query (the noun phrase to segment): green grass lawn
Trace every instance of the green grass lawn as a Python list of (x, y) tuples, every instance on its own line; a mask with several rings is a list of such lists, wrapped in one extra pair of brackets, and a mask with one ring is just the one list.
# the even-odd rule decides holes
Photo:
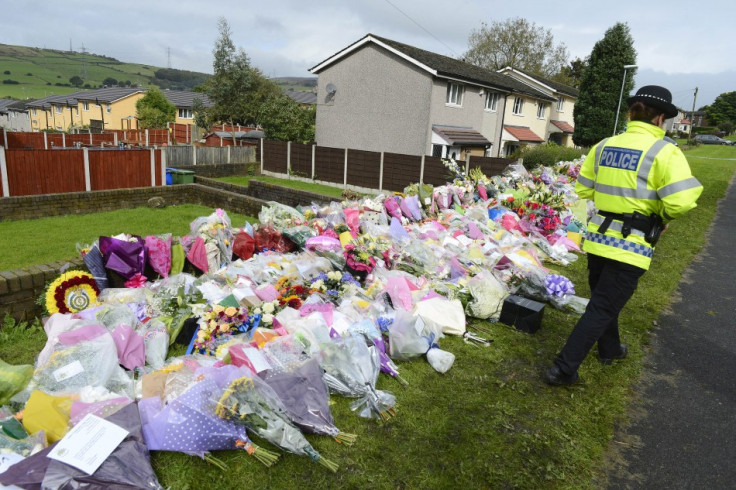
[[(397, 394), (397, 416), (387, 422), (360, 419), (349, 408), (350, 400), (334, 396), (332, 408), (336, 424), (341, 430), (359, 435), (355, 446), (344, 447), (325, 437), (307, 436), (318, 451), (341, 466), (335, 475), (304, 458), (286, 454), (269, 470), (242, 452), (216, 452), (229, 468), (224, 472), (200, 459), (176, 453), (153, 453), (152, 461), (163, 486), (178, 489), (217, 488), (387, 488), (397, 489), (430, 488), (605, 488), (606, 455), (616, 426), (626, 421), (635, 383), (640, 377), (652, 323), (669, 303), (686, 267), (702, 247), (719, 199), (723, 197), (736, 167), (736, 149), (723, 147), (700, 147), (687, 153), (692, 169), (705, 188), (696, 209), (670, 226), (657, 247), (651, 270), (642, 278), (638, 290), (620, 316), (622, 335), (630, 350), (626, 361), (604, 367), (591, 355), (579, 370), (584, 382), (571, 388), (551, 388), (542, 383), (541, 376), (563, 344), (578, 317), (546, 307), (542, 329), (532, 336), (500, 324), (471, 321), (470, 330), (476, 325), (488, 329), (494, 342), (488, 347), (475, 347), (457, 338), (440, 339), (440, 346), (456, 355), (455, 364), (447, 374), (438, 374), (422, 359), (399, 364), (401, 374), (410, 384), (405, 388), (383, 375), (377, 386)], [(23, 329), (7, 321), (0, 333), (0, 358), (10, 363), (31, 362), (46, 340), (39, 328)], [(41, 235), (52, 235), (56, 241), (67, 241), (72, 250), (75, 242), (100, 234), (97, 229), (65, 231), (63, 225), (49, 233), (47, 229), (57, 218), (51, 218), (41, 226), (30, 226), (24, 233), (7, 227), (10, 223), (0, 223), (0, 237), (5, 251), (7, 243), (29, 243)], [(584, 257), (570, 266), (554, 268), (574, 281), (578, 295), (588, 297)], [(189, 221), (185, 216), (170, 219), (165, 230), (185, 229)], [(121, 219), (115, 231), (131, 231)]]

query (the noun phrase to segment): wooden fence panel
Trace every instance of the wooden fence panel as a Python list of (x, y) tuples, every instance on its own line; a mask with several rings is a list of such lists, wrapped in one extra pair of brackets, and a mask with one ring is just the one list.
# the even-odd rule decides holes
[(193, 153), (192, 146), (178, 146), (165, 147), (167, 165), (174, 167), (178, 165), (184, 165), (186, 166), (193, 165)]
[(315, 172), (314, 179), (343, 185), (344, 181), (344, 161), (345, 149), (317, 146), (315, 149)]
[[(150, 158), (150, 150), (124, 150), (120, 151), (89, 151), (90, 182), (92, 190), (106, 190), (124, 188), (143, 187), (152, 186)], [(160, 165), (156, 171), (160, 176)]]
[(378, 189), (380, 182), (380, 168), (381, 154), (377, 152), (358, 150), (348, 150), (348, 161), (347, 184), (362, 187), (374, 189)]
[(10, 196), (31, 195), (86, 191), (83, 158), (83, 150), (52, 150), (35, 149), (31, 150), (17, 149), (10, 149), (5, 151)]
[(507, 166), (515, 162), (515, 160), (495, 157), (487, 157), (471, 156), (469, 162), (469, 169), (480, 167), (483, 172), (486, 176), (492, 176), (501, 175)]
[(7, 143), (6, 148), (11, 149), (44, 149), (44, 133), (13, 132), (7, 132)]
[(264, 170), (274, 172), (286, 174), (288, 170), (287, 167), (287, 143), (281, 141), (265, 140), (264, 149), (264, 159), (263, 166)]
[(312, 145), (292, 142), (291, 145), (291, 154), (290, 156), (291, 172), (298, 176), (303, 177), (311, 178), (312, 168)]
[(454, 176), (452, 174), (443, 164), (441, 158), (437, 157), (425, 156), (425, 160), (423, 178), (423, 182), (435, 186), (441, 186), (453, 180)]
[(230, 147), (230, 163), (254, 163), (256, 160), (256, 146), (242, 146), (240, 147)]
[(421, 157), (409, 155), (390, 153), (384, 153), (383, 182), (383, 189), (394, 191), (401, 191), (410, 184), (419, 182), (421, 170)]

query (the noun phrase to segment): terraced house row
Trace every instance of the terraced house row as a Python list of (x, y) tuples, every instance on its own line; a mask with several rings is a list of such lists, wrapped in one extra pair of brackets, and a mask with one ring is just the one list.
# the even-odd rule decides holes
[[(88, 127), (93, 130), (140, 130), (136, 113), (136, 102), (145, 95), (147, 89), (139, 88), (110, 87), (89, 91), (82, 91), (64, 95), (54, 95), (25, 103), (25, 111), (28, 116), (28, 127), (25, 131), (39, 131), (50, 130), (67, 131), (77, 128)], [(177, 107), (176, 124), (194, 124), (192, 107), (195, 99), (200, 99), (205, 106), (212, 104), (205, 94), (193, 92), (164, 90), (163, 93), (170, 102)]]

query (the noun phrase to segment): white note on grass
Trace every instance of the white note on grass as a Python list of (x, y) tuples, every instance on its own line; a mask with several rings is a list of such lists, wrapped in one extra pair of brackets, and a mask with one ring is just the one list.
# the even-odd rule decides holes
[(113, 423), (92, 414), (86, 416), (65, 435), (48, 455), (48, 457), (57, 460), (74, 467), (90, 475), (94, 473), (124, 439), (128, 435), (128, 431)]

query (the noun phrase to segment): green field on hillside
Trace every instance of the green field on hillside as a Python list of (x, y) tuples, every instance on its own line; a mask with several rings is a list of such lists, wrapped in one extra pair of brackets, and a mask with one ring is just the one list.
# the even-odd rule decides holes
[[(190, 90), (199, 85), (207, 74), (182, 70), (173, 70), (176, 80), (156, 78), (156, 72), (161, 76), (167, 76), (158, 71), (164, 68), (134, 63), (126, 63), (106, 56), (84, 53), (0, 44), (0, 98), (34, 99), (71, 93), (76, 91), (100, 88), (106, 79), (111, 78), (128, 85), (146, 87), (153, 85), (174, 90)], [(316, 77), (281, 77), (272, 80), (285, 90), (312, 91), (316, 88)], [(75, 76), (79, 77), (84, 81), (81, 87), (72, 87), (69, 80)]]

